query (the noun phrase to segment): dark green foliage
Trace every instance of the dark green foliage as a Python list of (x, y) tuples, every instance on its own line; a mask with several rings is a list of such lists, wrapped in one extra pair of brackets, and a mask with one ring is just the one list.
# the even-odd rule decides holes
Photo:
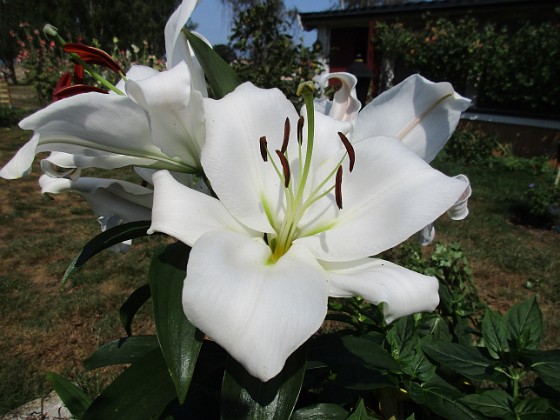
[(545, 22), (537, 24), (518, 22), (516, 27), (498, 27), (493, 24), (481, 22), (471, 17), (456, 20), (444, 19), (433, 20), (426, 18), (422, 28), (413, 30), (398, 23), (392, 25), (378, 24), (375, 42), (388, 59), (398, 58), (410, 72), (419, 72), (433, 81), (449, 81), (462, 94), (470, 96), (476, 91), (478, 107), (501, 108), (552, 114), (560, 112), (560, 88), (555, 81), (555, 74), (560, 64), (560, 27), (554, 22)]
[(440, 154), (440, 159), (448, 159), (454, 162), (471, 163), (487, 163), (492, 157), (492, 151), (498, 147), (498, 138), (494, 135), (488, 134), (480, 130), (476, 130), (467, 126), (455, 131)]

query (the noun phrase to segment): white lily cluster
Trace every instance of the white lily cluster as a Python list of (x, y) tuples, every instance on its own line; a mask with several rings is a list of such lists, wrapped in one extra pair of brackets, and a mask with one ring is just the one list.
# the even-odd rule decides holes
[[(36, 152), (51, 151), (49, 162), (65, 169), (59, 179), (45, 174), (40, 182), (44, 191), (57, 192), (70, 188), (83, 193), (100, 216), (108, 218), (117, 214), (119, 223), (152, 216), (151, 232), (164, 232), (192, 247), (183, 290), (183, 309), (189, 320), (263, 382), (280, 373), (287, 358), (320, 328), (327, 312), (327, 298), (360, 296), (375, 304), (382, 303), (387, 322), (417, 312), (434, 310), (438, 303), (438, 279), (413, 272), (382, 259), (371, 258), (423, 230), (431, 237), (433, 222), (447, 210), (453, 219), (465, 218), (470, 187), (466, 177), (447, 177), (429, 165), (454, 130), (469, 101), (455, 93), (449, 83), (433, 83), (415, 74), (362, 108), (355, 94), (356, 79), (348, 73), (331, 74), (318, 81), (321, 87), (334, 77), (343, 84), (331, 100), (314, 100), (305, 93), (306, 104), (300, 113), (278, 89), (264, 90), (246, 82), (220, 100), (207, 98), (203, 75), (181, 31), (197, 1), (184, 0), (166, 25), (165, 34), (169, 70), (159, 73), (147, 68), (132, 68), (124, 85), (126, 96), (87, 93), (59, 101), (23, 120), (20, 127), (35, 131), (34, 136), (0, 172), (0, 176), (13, 179), (28, 172)], [(129, 165), (150, 169), (143, 174), (154, 190), (118, 181), (69, 177), (75, 168), (113, 168)], [(203, 173), (216, 197), (200, 191), (176, 173)]]

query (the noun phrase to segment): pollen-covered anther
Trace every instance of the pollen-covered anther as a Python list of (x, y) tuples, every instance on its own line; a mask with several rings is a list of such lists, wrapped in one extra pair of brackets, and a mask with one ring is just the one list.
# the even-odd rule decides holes
[(282, 167), (284, 175), (284, 188), (288, 188), (290, 181), (290, 169), (288, 161), (286, 157), (280, 150), (276, 150), (276, 152), (280, 160)]
[(268, 162), (267, 143), (266, 136), (262, 136), (259, 140), (260, 146), (260, 150), (261, 156), (264, 162)]
[(355, 162), (355, 152), (353, 147), (348, 139), (343, 133), (339, 132), (338, 133), (338, 134), (343, 144), (347, 151), (349, 159), (349, 171), (352, 172)]
[(339, 209), (342, 209), (342, 179), (343, 169), (341, 164), (338, 169), (336, 174), (335, 187), (335, 195), (336, 203)]
[(300, 116), (299, 120), (298, 118), (297, 129), (297, 140), (300, 145), (302, 144), (303, 138), (303, 133), (304, 117), (302, 116)]
[(284, 126), (283, 141), (282, 146), (280, 150), (283, 154), (286, 152), (289, 141), (290, 131), (290, 122), (288, 118), (286, 118), (285, 121)]

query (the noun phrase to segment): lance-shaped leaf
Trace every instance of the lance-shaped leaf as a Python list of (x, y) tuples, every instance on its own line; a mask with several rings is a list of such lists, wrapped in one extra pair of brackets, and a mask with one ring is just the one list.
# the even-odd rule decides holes
[(151, 221), (139, 221), (135, 222), (126, 223), (105, 231), (98, 235), (87, 243), (77, 257), (72, 262), (67, 269), (63, 277), (62, 286), (74, 272), (74, 271), (82, 266), (91, 258), (100, 252), (112, 246), (127, 240), (147, 236), (147, 231), (150, 226)]
[(530, 366), (530, 368), (536, 372), (541, 380), (547, 385), (560, 392), (560, 350), (541, 351), (537, 350), (526, 350), (519, 353), (524, 363)]
[(91, 403), (91, 398), (72, 383), (58, 374), (51, 372), (46, 374), (47, 379), (53, 386), (58, 395), (64, 404), (75, 418), (81, 418)]
[(282, 371), (276, 376), (267, 382), (263, 382), (248, 373), (243, 366), (230, 357), (226, 365), (226, 370), (222, 384), (221, 401), (221, 419), (238, 419), (243, 418), (281, 420), (289, 418), (296, 404), (301, 388), (305, 371), (307, 351), (307, 345), (303, 345), (288, 358)]
[(141, 307), (151, 296), (151, 291), (149, 285), (146, 284), (135, 290), (128, 298), (123, 304), (119, 310), (119, 314), (121, 323), (127, 333), (128, 337), (132, 335), (131, 324), (134, 317), (137, 312)]
[(114, 340), (101, 346), (95, 350), (93, 354), (83, 362), (85, 368), (89, 370), (95, 369), (106, 366), (121, 364), (128, 364), (133, 363), (140, 359), (153, 350), (159, 348), (159, 344), (155, 336), (136, 336), (134, 337), (128, 337)]
[(196, 56), (199, 61), (217, 99), (221, 98), (231, 92), (241, 83), (238, 77), (231, 67), (205, 42), (200, 38), (188, 30), (183, 30)]
[(159, 349), (154, 349), (128, 368), (95, 399), (84, 414), (82, 420), (116, 419), (123, 420), (131, 420), (157, 418), (171, 401), (176, 398), (174, 385), (169, 375), (165, 361)]
[(202, 342), (202, 334), (189, 321), (183, 311), (181, 297), (190, 248), (180, 242), (167, 247), (153, 258), (149, 274), (149, 282), (152, 298), (154, 318), (159, 342), (172, 379), (175, 385), (178, 398), (181, 403), (185, 400), (190, 384)]

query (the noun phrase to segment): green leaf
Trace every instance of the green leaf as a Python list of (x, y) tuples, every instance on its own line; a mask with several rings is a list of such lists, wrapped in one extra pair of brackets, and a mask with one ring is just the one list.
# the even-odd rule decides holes
[(219, 99), (231, 92), (241, 83), (238, 77), (229, 64), (222, 59), (209, 45), (197, 36), (188, 30), (184, 29), (183, 31), (193, 50), (215, 95), (215, 99)]
[(347, 417), (347, 420), (359, 420), (370, 419), (374, 418), (369, 416), (363, 401), (361, 398), (358, 404), (355, 408), (351, 415)]
[(414, 321), (412, 317), (408, 316), (400, 319), (394, 323), (387, 335), (387, 339), (391, 346), (393, 359), (405, 364), (410, 361), (415, 357), (417, 351), (416, 350), (419, 340)]
[(182, 292), (190, 250), (188, 246), (178, 242), (167, 247), (161, 252), (154, 256), (149, 270), (149, 282), (152, 298), (154, 317), (158, 339), (172, 379), (175, 385), (179, 401), (183, 403), (189, 388), (203, 338), (201, 333), (189, 322), (183, 311), (182, 302)]
[(137, 312), (152, 295), (150, 289), (150, 285), (146, 284), (133, 291), (119, 309), (119, 316), (123, 327), (127, 335), (132, 335), (132, 321)]
[(328, 404), (324, 403), (302, 408), (295, 411), (290, 419), (293, 420), (346, 420), (349, 414), (347, 410), (340, 406), (335, 404)]
[(89, 370), (111, 365), (124, 364), (128, 364), (133, 363), (141, 358), (151, 351), (155, 349), (159, 348), (159, 344), (155, 336), (133, 336), (114, 340), (99, 347), (88, 359), (84, 360), (84, 367)]
[(515, 406), (515, 412), (520, 420), (547, 420), (560, 418), (560, 412), (554, 409), (546, 399), (540, 398), (528, 398), (520, 401)]
[(431, 358), (442, 365), (472, 380), (496, 380), (503, 379), (493, 368), (490, 361), (483, 356), (477, 348), (455, 343), (439, 342), (441, 343), (422, 343), (422, 350)]
[(509, 346), (507, 340), (507, 334), (501, 316), (496, 312), (487, 309), (482, 322), (482, 336), (487, 349), (491, 356), (495, 359), (500, 359), (500, 354), (509, 351)]
[(91, 258), (100, 252), (112, 246), (120, 243), (124, 241), (140, 237), (147, 236), (147, 231), (151, 225), (151, 221), (138, 221), (136, 222), (126, 223), (107, 230), (98, 235), (87, 243), (77, 257), (71, 262), (64, 275), (62, 281), (62, 287), (69, 278), (76, 270), (82, 266)]
[(462, 395), (459, 391), (440, 378), (436, 377), (429, 381), (419, 384), (411, 382), (405, 386), (410, 396), (413, 401), (428, 408), (435, 413), (445, 418), (470, 419), (483, 419), (483, 417), (476, 413), (459, 401)]
[(543, 321), (541, 312), (535, 297), (533, 297), (523, 302), (513, 306), (504, 316), (504, 320), (506, 327), (508, 338), (518, 350), (529, 349), (537, 349), (543, 334)]
[(541, 380), (547, 385), (560, 392), (560, 350), (541, 351), (539, 350), (526, 350), (520, 353), (520, 356), (527, 361), (530, 368), (536, 372)]
[(151, 296), (151, 291), (148, 283), (135, 290), (128, 298), (124, 303), (119, 310), (121, 324), (125, 330), (128, 336), (132, 336), (131, 324), (134, 317), (137, 312), (141, 307)]
[(464, 403), (469, 407), (489, 417), (495, 417), (504, 418), (513, 417), (512, 397), (503, 390), (491, 390), (478, 394), (472, 394), (461, 398), (460, 401)]
[(392, 356), (381, 346), (374, 341), (374, 337), (367, 334), (365, 334), (360, 336), (348, 335), (341, 338), (343, 346), (353, 355), (358, 357), (366, 364), (384, 369), (393, 370), (398, 370), (399, 366), (395, 362)]
[(302, 386), (305, 370), (307, 351), (307, 345), (303, 345), (289, 357), (282, 371), (275, 377), (264, 383), (249, 374), (240, 364), (230, 357), (226, 365), (226, 370), (222, 384), (221, 401), (221, 419), (255, 419), (270, 420), (274, 419), (283, 420), (289, 418), (295, 406)]
[(46, 374), (47, 380), (52, 384), (56, 392), (64, 404), (75, 418), (80, 419), (84, 414), (92, 402), (91, 398), (72, 383), (58, 374), (51, 372)]
[(128, 368), (107, 387), (91, 404), (81, 420), (117, 419), (122, 420), (136, 420), (157, 417), (176, 396), (173, 382), (170, 378), (166, 364), (159, 348), (150, 352)]

